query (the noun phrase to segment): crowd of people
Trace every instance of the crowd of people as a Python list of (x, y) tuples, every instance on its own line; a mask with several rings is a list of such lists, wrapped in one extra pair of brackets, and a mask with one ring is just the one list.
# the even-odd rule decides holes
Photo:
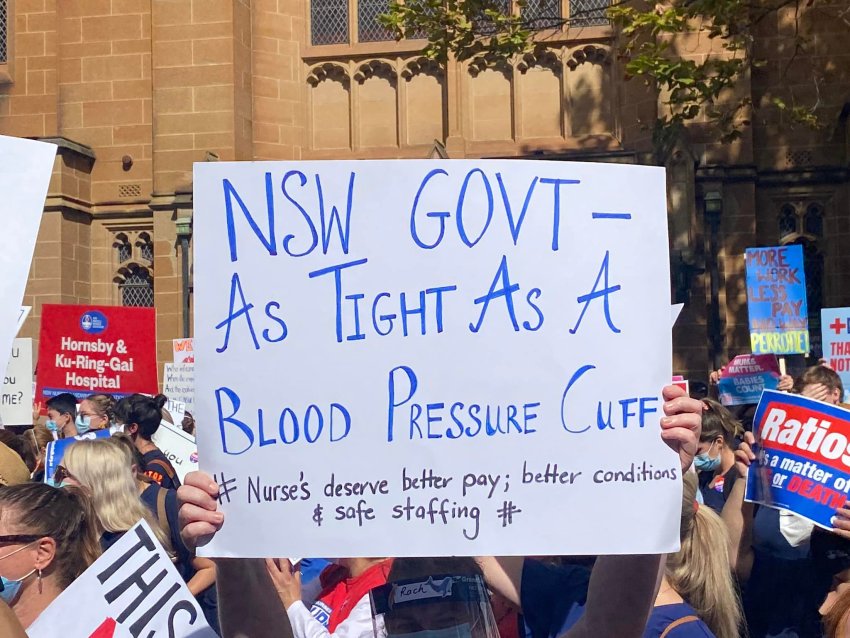
[[(684, 479), (680, 523), (681, 550), (668, 556), (412, 558), (364, 557), (301, 560), (296, 566), (284, 558), (208, 560), (195, 554), (224, 524), (213, 479), (200, 471), (188, 474), (185, 486), (153, 438), (162, 421), (171, 421), (164, 396), (131, 395), (117, 400), (103, 393), (78, 399), (65, 393), (50, 399), (32, 427), (20, 433), (0, 429), (0, 636), (18, 637), (90, 565), (140, 520), (147, 522), (195, 596), (210, 625), (223, 636), (315, 638), (362, 638), (409, 635), (413, 638), (553, 638), (557, 637), (670, 638), (795, 638), (850, 638), (850, 505), (836, 511), (833, 530), (825, 530), (792, 512), (746, 502), (746, 478), (755, 457), (751, 407), (732, 411), (710, 397), (688, 396), (680, 387), (666, 387), (659, 435), (679, 456)], [(839, 405), (845, 393), (838, 374), (819, 364), (794, 378), (783, 376), (779, 389)], [(407, 604), (393, 598), (393, 585), (418, 583), (441, 589), (442, 595)], [(75, 437), (52, 476), (45, 476), (47, 448), (52, 441)], [(610, 523), (629, 533), (629, 521), (618, 520), (615, 506)], [(188, 414), (181, 426), (194, 434), (195, 423)], [(98, 430), (109, 435), (83, 437)]]

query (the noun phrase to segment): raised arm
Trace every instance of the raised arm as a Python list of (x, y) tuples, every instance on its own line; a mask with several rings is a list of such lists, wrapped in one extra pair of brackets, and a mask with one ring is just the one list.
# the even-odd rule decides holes
[(502, 596), (516, 607), (521, 609), (521, 586), (524, 557), (501, 557), (483, 556), (475, 559), (482, 571), (485, 580), (489, 588)]
[(721, 515), (729, 533), (729, 559), (731, 568), (741, 582), (748, 580), (751, 572), (754, 558), (752, 546), (752, 534), (754, 514), (754, 505), (744, 501), (749, 467), (755, 456), (752, 451), (755, 436), (750, 432), (746, 432), (744, 441), (735, 453), (736, 467), (740, 477), (735, 483), (723, 508)]
[[(600, 556), (592, 571), (585, 613), (576, 625), (565, 634), (562, 638), (595, 638), (601, 636), (616, 636), (620, 638), (640, 638), (644, 633), (647, 621), (655, 600), (662, 574), (664, 557), (660, 555), (638, 556)], [(682, 389), (674, 386), (666, 386), (663, 392), (665, 417), (661, 418), (662, 439), (679, 454), (682, 473), (689, 470), (697, 450), (701, 428), (702, 402), (688, 397)]]
[[(216, 559), (217, 583), (220, 625), (224, 636), (236, 638), (291, 638), (292, 634), (287, 614), (280, 601), (262, 559)], [(180, 534), (186, 546), (192, 549), (207, 542), (224, 523), (224, 516), (217, 509), (218, 486), (209, 475), (201, 472), (192, 472), (187, 475), (185, 483), (178, 490)]]

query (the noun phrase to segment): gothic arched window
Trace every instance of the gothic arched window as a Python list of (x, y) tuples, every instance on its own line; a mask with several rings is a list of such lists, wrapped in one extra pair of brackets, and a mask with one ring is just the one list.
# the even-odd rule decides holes
[(120, 293), (122, 305), (132, 307), (152, 307), (154, 303), (153, 279), (149, 270), (135, 264), (126, 269), (122, 269), (123, 280), (119, 281), (118, 286)]

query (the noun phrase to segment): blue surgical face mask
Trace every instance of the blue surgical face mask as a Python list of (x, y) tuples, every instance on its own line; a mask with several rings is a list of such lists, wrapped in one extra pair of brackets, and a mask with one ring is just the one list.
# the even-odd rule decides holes
[(19, 594), (24, 580), (35, 572), (34, 570), (19, 580), (11, 580), (4, 577), (0, 577), (0, 582), (3, 588), (0, 592), (0, 598), (10, 607), (17, 598)]
[(722, 454), (712, 458), (709, 453), (714, 444), (712, 444), (708, 451), (696, 455), (694, 461), (694, 465), (697, 471), (715, 471), (720, 466)]
[[(0, 576), (0, 585), (2, 585), (2, 591), (0, 591), (0, 599), (10, 606), (17, 599), (24, 580), (36, 572), (34, 567), (31, 571), (19, 579), (15, 580)], [(33, 543), (30, 543), (1, 557), (0, 560), (4, 559), (28, 548)]]
[(46, 426), (50, 432), (58, 432), (59, 430), (58, 426), (55, 421), (51, 419), (46, 422)]
[(77, 415), (75, 422), (76, 429), (78, 434), (84, 434), (90, 430), (91, 424), (91, 416), (84, 416)]

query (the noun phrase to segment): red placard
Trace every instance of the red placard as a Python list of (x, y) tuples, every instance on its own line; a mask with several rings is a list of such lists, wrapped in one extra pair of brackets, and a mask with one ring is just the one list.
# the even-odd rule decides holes
[(150, 308), (45, 304), (42, 308), (41, 328), (37, 369), (37, 400), (43, 400), (64, 392), (70, 392), (80, 398), (101, 391), (119, 397), (134, 393), (156, 394), (158, 386), (156, 355), (155, 310)]

